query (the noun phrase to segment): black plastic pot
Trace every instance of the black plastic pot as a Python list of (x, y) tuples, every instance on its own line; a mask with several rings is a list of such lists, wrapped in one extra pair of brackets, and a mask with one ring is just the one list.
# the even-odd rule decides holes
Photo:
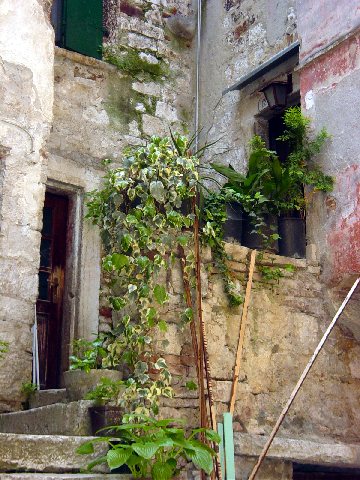
[(233, 202), (229, 202), (226, 206), (227, 219), (225, 223), (223, 228), (224, 232), (224, 241), (235, 241), (241, 244), (242, 239), (243, 219), (243, 212), (239, 203)]
[[(92, 434), (99, 436), (106, 436), (111, 435), (111, 429), (106, 429), (109, 427), (122, 424), (123, 411), (120, 407), (114, 406), (104, 405), (106, 406), (97, 406), (89, 407), (90, 418)], [(98, 432), (99, 430), (105, 428), (105, 430)]]
[[(260, 250), (265, 248), (264, 241), (263, 237), (257, 233), (253, 232), (254, 228), (255, 228), (252, 222), (252, 218), (245, 214), (243, 220), (242, 239), (241, 244), (249, 248), (254, 249)], [(263, 218), (266, 225), (263, 229), (264, 234), (268, 236), (278, 233), (278, 220), (276, 216), (269, 214), (265, 214)], [(266, 245), (266, 248), (275, 253), (278, 253), (279, 249), (278, 242), (277, 240), (272, 240), (269, 245)]]
[(306, 239), (305, 220), (301, 218), (298, 212), (280, 216), (278, 220), (280, 240), (279, 241), (279, 251), (280, 255), (296, 258), (306, 258)]

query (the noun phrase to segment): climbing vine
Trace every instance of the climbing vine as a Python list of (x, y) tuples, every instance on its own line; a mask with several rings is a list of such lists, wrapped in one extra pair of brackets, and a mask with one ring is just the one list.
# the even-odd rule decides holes
[[(103, 189), (92, 192), (89, 196), (87, 217), (100, 227), (105, 253), (102, 265), (109, 291), (108, 302), (116, 314), (111, 339), (107, 346), (107, 354), (102, 360), (102, 366), (113, 368), (124, 364), (129, 373), (122, 402), (127, 411), (144, 414), (156, 414), (158, 410), (159, 396), (172, 397), (171, 376), (165, 361), (153, 349), (153, 338), (156, 331), (165, 332), (168, 326), (162, 315), (162, 309), (169, 300), (164, 274), (174, 260), (180, 246), (186, 251), (186, 273), (191, 276), (194, 259), (189, 247), (193, 244), (193, 231), (194, 215), (187, 207), (196, 194), (198, 179), (198, 158), (189, 154), (187, 138), (175, 134), (172, 139), (153, 137), (147, 145), (127, 152), (121, 167), (113, 168), (108, 161)], [(182, 321), (192, 321), (192, 308), (185, 308), (182, 317)]]

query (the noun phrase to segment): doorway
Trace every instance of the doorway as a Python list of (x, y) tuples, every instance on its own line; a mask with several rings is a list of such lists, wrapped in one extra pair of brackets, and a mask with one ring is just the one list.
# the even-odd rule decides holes
[(65, 282), (66, 248), (69, 202), (66, 196), (46, 192), (43, 213), (43, 226), (41, 234), (39, 278), (38, 297), (36, 305), (38, 330), (39, 363), (40, 385), (41, 389), (50, 389), (59, 388), (60, 384), (63, 310), (63, 302)]
[(293, 466), (293, 480), (360, 480), (360, 469), (356, 468), (355, 469), (349, 468), (328, 467), (312, 465), (304, 465), (295, 463)]

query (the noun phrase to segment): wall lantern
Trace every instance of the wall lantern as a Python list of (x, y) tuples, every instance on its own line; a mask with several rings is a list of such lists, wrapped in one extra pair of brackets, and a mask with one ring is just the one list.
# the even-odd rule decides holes
[(273, 82), (261, 90), (264, 94), (270, 108), (272, 109), (281, 108), (286, 106), (286, 99), (288, 91), (288, 82)]

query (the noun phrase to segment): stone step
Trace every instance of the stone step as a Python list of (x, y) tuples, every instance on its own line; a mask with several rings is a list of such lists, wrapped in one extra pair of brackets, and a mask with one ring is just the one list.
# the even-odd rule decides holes
[[(108, 447), (103, 443), (97, 443), (95, 446), (95, 453), (90, 455), (80, 455), (76, 453), (76, 449), (86, 441), (94, 437), (69, 436), (51, 435), (29, 435), (5, 433), (0, 433), (0, 472), (19, 473), (19, 475), (25, 475), (21, 472), (64, 473), (78, 473), (91, 461), (106, 453)], [(105, 466), (96, 466), (95, 473), (108, 473)], [(96, 478), (93, 473), (91, 478)], [(0, 475), (1, 480), (4, 475)]]
[(88, 412), (88, 407), (93, 405), (93, 401), (80, 400), (82, 401), (66, 403), (58, 403), (28, 410), (4, 414), (0, 414), (0, 433), (9, 433), (39, 435), (91, 435), (90, 418)]
[(60, 474), (38, 473), (12, 473), (10, 474), (0, 474), (0, 480), (91, 480), (131, 480), (133, 477), (127, 474)]
[(29, 401), (30, 409), (58, 403), (67, 403), (68, 401), (67, 392), (65, 388), (63, 389), (58, 389), (40, 390), (33, 393), (30, 397)]

